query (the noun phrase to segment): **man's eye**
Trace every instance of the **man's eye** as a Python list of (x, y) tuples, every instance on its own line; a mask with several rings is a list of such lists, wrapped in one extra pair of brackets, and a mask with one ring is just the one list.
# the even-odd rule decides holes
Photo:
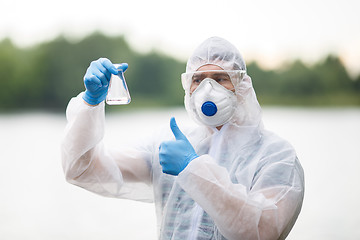
[(193, 80), (193, 84), (194, 83), (200, 84), (202, 80), (203, 79), (198, 78), (194, 78)]
[(220, 83), (224, 83), (229, 81), (229, 79), (227, 78), (216, 78), (216, 81)]

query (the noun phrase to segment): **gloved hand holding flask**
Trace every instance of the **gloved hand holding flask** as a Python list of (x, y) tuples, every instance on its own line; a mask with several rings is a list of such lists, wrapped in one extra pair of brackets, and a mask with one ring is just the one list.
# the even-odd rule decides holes
[(96, 105), (104, 101), (108, 93), (109, 83), (112, 75), (118, 75), (120, 71), (124, 72), (128, 68), (128, 64), (124, 63), (120, 65), (115, 66), (109, 59), (101, 58), (97, 60), (92, 62), (88, 68), (84, 77), (84, 82), (86, 89), (85, 93), (83, 96), (84, 101), (90, 105)]
[(160, 163), (162, 167), (163, 172), (172, 175), (177, 175), (194, 159), (198, 157), (193, 147), (186, 137), (181, 131), (178, 127), (175, 118), (171, 118), (170, 127), (175, 137), (176, 141), (166, 141), (161, 144), (159, 148), (159, 157)]

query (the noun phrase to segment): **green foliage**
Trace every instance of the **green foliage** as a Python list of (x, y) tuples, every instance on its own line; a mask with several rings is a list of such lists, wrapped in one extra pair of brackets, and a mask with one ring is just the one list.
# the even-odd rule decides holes
[(359, 105), (360, 101), (360, 93), (359, 89), (360, 83), (360, 76), (354, 80), (350, 78), (344, 66), (338, 57), (330, 55), (323, 60), (312, 66), (306, 66), (302, 61), (298, 60), (283, 66), (282, 68), (275, 71), (267, 71), (263, 70), (255, 63), (250, 63), (248, 67), (248, 74), (252, 77), (255, 88), (260, 102), (266, 104), (289, 105)]
[[(180, 75), (185, 69), (185, 63), (156, 52), (145, 54), (140, 54), (132, 50), (126, 42), (123, 36), (115, 37), (107, 37), (100, 33), (95, 33), (78, 42), (72, 42), (61, 36), (52, 41), (35, 46), (31, 48), (22, 49), (15, 46), (7, 39), (0, 41), (0, 111), (28, 109), (63, 111), (68, 103), (69, 99), (84, 90), (82, 79), (90, 62), (101, 57), (108, 57), (113, 63), (129, 62), (129, 68), (125, 74), (132, 98), (132, 107), (151, 106), (167, 106), (182, 105), (184, 93), (181, 86)], [(360, 76), (354, 79), (350, 78), (344, 66), (338, 57), (330, 55), (312, 66), (308, 66), (299, 60), (290, 63), (277, 70), (264, 70), (256, 62), (248, 63), (248, 73), (252, 78), (260, 103), (264, 104), (315, 105), (360, 105)]]

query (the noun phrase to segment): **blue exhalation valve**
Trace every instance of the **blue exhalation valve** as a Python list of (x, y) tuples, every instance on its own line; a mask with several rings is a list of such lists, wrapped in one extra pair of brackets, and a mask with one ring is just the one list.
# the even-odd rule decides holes
[(217, 110), (217, 108), (215, 104), (216, 103), (210, 102), (212, 101), (208, 101), (204, 103), (203, 104), (201, 108), (202, 111), (204, 115), (208, 116), (212, 116), (216, 114)]

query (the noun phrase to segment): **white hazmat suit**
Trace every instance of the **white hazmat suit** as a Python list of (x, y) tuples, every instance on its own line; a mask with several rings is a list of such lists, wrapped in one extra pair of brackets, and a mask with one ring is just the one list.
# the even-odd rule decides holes
[[(80, 95), (70, 101), (66, 114), (68, 122), (62, 144), (62, 161), (66, 179), (71, 183), (101, 195), (110, 197), (123, 198), (155, 203), (157, 216), (159, 239), (285, 239), (293, 226), (301, 209), (304, 192), (304, 175), (295, 151), (289, 143), (263, 128), (260, 108), (250, 78), (246, 74), (240, 82), (233, 81), (238, 102), (232, 118), (219, 131), (216, 127), (201, 126), (183, 132), (189, 140), (199, 157), (192, 160), (177, 177), (163, 173), (159, 160), (159, 145), (166, 140), (172, 140), (174, 137), (169, 129), (156, 135), (149, 141), (133, 148), (109, 149), (103, 144), (105, 118), (103, 102), (96, 106), (90, 106), (85, 103)], [(244, 61), (236, 49), (226, 40), (215, 37), (207, 40), (199, 46), (187, 63), (187, 73), (195, 72), (201, 65), (214, 64), (225, 70), (246, 70)], [(185, 89), (185, 106), (190, 115), (194, 117), (194, 111), (189, 104), (191, 96), (184, 76), (183, 85)]]

